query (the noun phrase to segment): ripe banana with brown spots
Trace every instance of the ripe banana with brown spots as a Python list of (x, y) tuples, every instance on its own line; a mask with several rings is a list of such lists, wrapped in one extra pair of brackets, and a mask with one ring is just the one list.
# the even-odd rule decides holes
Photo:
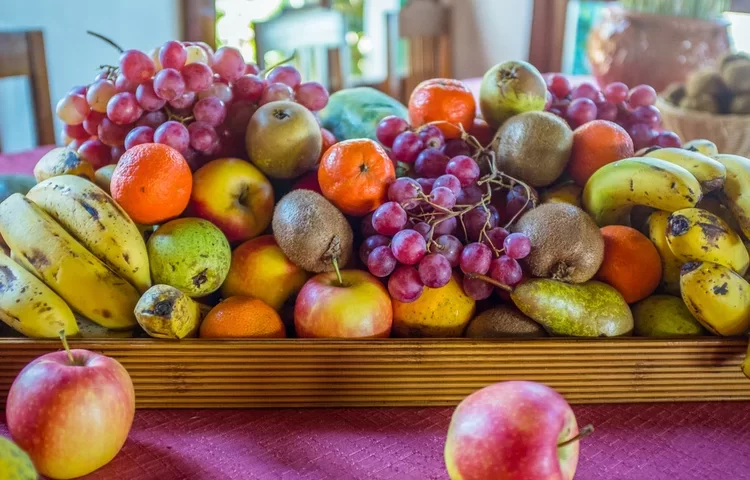
[(720, 195), (724, 204), (728, 207), (738, 222), (745, 237), (750, 238), (750, 159), (741, 156), (724, 154), (719, 154), (712, 157), (724, 165), (727, 171), (727, 175), (724, 186)]
[(150, 268), (145, 241), (138, 227), (118, 204), (98, 186), (88, 180), (75, 176), (66, 175), (49, 178), (30, 189), (26, 196), (54, 219), (89, 251), (106, 264), (118, 275), (132, 284), (142, 293), (151, 286)]
[(657, 158), (682, 167), (689, 171), (699, 182), (703, 193), (707, 193), (721, 188), (724, 184), (727, 173), (723, 164), (697, 151), (683, 149), (681, 148), (659, 148), (651, 151), (645, 154), (644, 157)]
[(39, 278), (61, 297), (74, 310), (108, 329), (131, 329), (137, 323), (133, 312), (139, 297), (138, 291), (128, 282), (120, 277), (77, 241), (51, 217), (30, 200), (21, 194), (15, 194), (0, 204), (0, 233), (17, 257), (22, 266)]
[(667, 233), (668, 221), (670, 213), (662, 211), (655, 211), (648, 218), (646, 231), (647, 235), (656, 248), (662, 260), (662, 277), (660, 283), (661, 289), (666, 293), (673, 295), (680, 295), (680, 272), (683, 262), (678, 259), (670, 249), (667, 239)]

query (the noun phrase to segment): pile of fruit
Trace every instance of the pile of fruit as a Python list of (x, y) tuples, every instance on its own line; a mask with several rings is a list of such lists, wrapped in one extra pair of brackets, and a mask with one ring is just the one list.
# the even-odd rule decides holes
[(418, 85), (406, 106), (370, 88), (347, 89), (330, 96), (320, 84), (303, 83), (294, 67), (282, 65), (261, 73), (232, 47), (213, 50), (202, 44), (168, 42), (150, 54), (131, 50), (122, 53), (118, 67), (108, 67), (92, 85), (74, 88), (60, 103), (57, 114), (65, 121), (70, 143), (45, 155), (35, 168), (36, 185), (0, 203), (0, 230), (10, 254), (0, 256), (0, 306), (3, 320), (20, 333), (34, 337), (76, 336), (149, 336), (169, 339), (287, 337), (319, 338), (434, 337), (580, 336), (744, 334), (750, 324), (750, 285), (747, 281), (750, 206), (741, 192), (750, 187), (750, 159), (719, 153), (711, 142), (699, 140), (683, 144), (670, 132), (660, 132), (653, 88), (612, 84), (601, 90), (587, 83), (574, 88), (560, 75), (543, 76), (528, 62), (505, 62), (486, 73), (480, 91), (480, 119), (472, 93), (459, 80), (433, 79)]
[(692, 73), (687, 79), (685, 83), (678, 83), (669, 86), (664, 93), (665, 99), (672, 104), (683, 109), (706, 112), (714, 114), (750, 114), (750, 56), (746, 52), (726, 54), (718, 63), (716, 67), (699, 70)]

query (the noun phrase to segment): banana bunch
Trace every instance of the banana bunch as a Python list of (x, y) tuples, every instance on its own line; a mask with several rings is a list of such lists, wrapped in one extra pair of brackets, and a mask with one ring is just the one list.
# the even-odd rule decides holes
[[(68, 335), (109, 336), (108, 331), (132, 330), (137, 324), (134, 310), (141, 293), (151, 286), (149, 265), (145, 243), (139, 228), (115, 202), (100, 188), (86, 179), (71, 175), (62, 175), (43, 180), (31, 189), (26, 196), (16, 193), (0, 204), (0, 233), (12, 252), (11, 257), (0, 258), (0, 317), (23, 333), (34, 336), (57, 336), (63, 322)], [(19, 289), (11, 291), (15, 286), (1, 287), (10, 277), (7, 272), (11, 273)], [(89, 320), (103, 329), (93, 333), (81, 317)], [(49, 309), (50, 315), (31, 314), (26, 311), (40, 308)]]
[(708, 262), (688, 262), (682, 268), (680, 283), (681, 295), (686, 305), (695, 318), (709, 330), (718, 335), (731, 336), (744, 334), (750, 326), (750, 284), (740, 275), (726, 266)]

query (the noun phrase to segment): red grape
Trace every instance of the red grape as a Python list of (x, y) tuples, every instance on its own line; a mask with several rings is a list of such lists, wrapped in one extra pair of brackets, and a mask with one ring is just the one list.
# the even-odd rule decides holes
[(373, 213), (372, 221), (373, 227), (377, 233), (384, 235), (394, 235), (405, 227), (407, 220), (407, 215), (404, 209), (396, 202), (391, 201), (383, 204), (376, 209)]
[(524, 187), (520, 185), (516, 185), (513, 189), (509, 190), (506, 196), (505, 214), (508, 220), (512, 219), (515, 215), (529, 205), (526, 191)]
[(145, 53), (138, 50), (127, 50), (121, 54), (119, 61), (120, 72), (126, 80), (137, 85), (149, 79), (154, 75), (156, 68), (152, 59)]
[(435, 180), (434, 178), (419, 178), (418, 177), (417, 182), (419, 184), (422, 191), (425, 195), (429, 195), (432, 191)]
[(213, 58), (211, 65), (212, 70), (228, 83), (236, 80), (245, 74), (246, 66), (243, 57), (239, 50), (233, 47), (224, 46), (215, 51)]
[(439, 150), (449, 158), (453, 158), (460, 155), (471, 155), (471, 147), (464, 141), (460, 139), (451, 139), (446, 141), (445, 145)]
[(547, 110), (548, 112), (553, 114), (559, 117), (563, 117), (564, 116), (562, 111), (556, 108), (551, 108)]
[(570, 94), (572, 90), (572, 86), (569, 80), (565, 75), (559, 74), (554, 74), (549, 77), (547, 84), (549, 90), (553, 95), (559, 99), (565, 98)]
[(111, 147), (123, 146), (125, 137), (131, 128), (131, 125), (119, 125), (112, 122), (109, 118), (105, 117), (101, 121), (98, 127), (98, 138), (105, 144)]
[(82, 123), (86, 118), (90, 111), (90, 107), (84, 96), (79, 94), (68, 94), (59, 101), (56, 107), (56, 115), (68, 125), (77, 125)]
[(276, 82), (288, 85), (292, 89), (296, 89), (302, 81), (300, 73), (295, 67), (287, 65), (282, 65), (273, 69), (266, 77), (268, 84), (276, 83)]
[(426, 287), (433, 288), (439, 288), (444, 286), (450, 281), (452, 274), (452, 269), (450, 263), (444, 256), (434, 253), (426, 255), (419, 263), (418, 270), (421, 281)]
[(109, 101), (117, 92), (115, 85), (111, 80), (97, 80), (88, 89), (86, 93), (86, 99), (92, 110), (102, 113), (106, 113), (107, 104)]
[(465, 188), (473, 184), (478, 180), (480, 173), (479, 165), (470, 157), (464, 155), (460, 155), (451, 159), (446, 167), (446, 173), (454, 175), (460, 182), (460, 185)]
[(199, 63), (209, 64), (210, 63), (208, 54), (207, 50), (199, 46), (195, 45), (186, 45), (186, 51), (187, 55), (186, 64)]
[(294, 92), (291, 87), (283, 83), (269, 83), (263, 93), (259, 103), (261, 106), (274, 101), (289, 101), (294, 99)]
[(209, 97), (214, 97), (218, 98), (226, 104), (229, 104), (233, 99), (233, 94), (232, 90), (228, 85), (218, 82), (220, 83), (214, 83), (207, 89), (202, 91), (198, 94), (198, 98), (201, 99)]
[(108, 79), (109, 77), (109, 72), (105, 70), (106, 71), (102, 71), (95, 76), (93, 82), (100, 80)]
[(464, 277), (463, 282), (463, 289), (466, 295), (478, 301), (490, 297), (494, 289), (493, 285), (479, 279), (472, 279), (468, 277)]
[(630, 126), (627, 130), (633, 141), (634, 150), (636, 151), (651, 145), (653, 139), (656, 135), (656, 132), (649, 126), (641, 123), (637, 123)]
[(384, 146), (388, 148), (392, 148), (395, 140), (398, 136), (409, 129), (409, 125), (407, 121), (402, 118), (392, 115), (383, 118), (378, 124), (376, 130), (376, 136), (379, 142)]
[(322, 110), (328, 104), (329, 96), (328, 90), (321, 84), (317, 82), (307, 82), (299, 85), (296, 90), (295, 97), (296, 101), (308, 109), (313, 112)]
[(676, 133), (669, 131), (662, 131), (652, 139), (651, 145), (666, 148), (672, 147), (676, 148), (680, 148), (682, 146), (682, 142), (680, 138)]
[(424, 237), (416, 231), (410, 229), (402, 230), (395, 234), (392, 240), (391, 246), (394, 255), (399, 262), (406, 265), (413, 265), (418, 263), (426, 254), (426, 243)]
[(86, 140), (78, 149), (78, 153), (81, 158), (91, 164), (95, 170), (111, 163), (112, 163), (112, 155), (111, 147), (106, 145), (99, 140)]
[(111, 148), (111, 152), (112, 162), (110, 163), (116, 164), (119, 160), (122, 155), (125, 151), (125, 150), (124, 146), (116, 146)]
[(119, 125), (124, 125), (134, 123), (144, 113), (138, 102), (135, 95), (129, 92), (121, 92), (114, 95), (107, 104), (107, 117), (115, 123)]
[(138, 126), (129, 132), (125, 139), (124, 146), (126, 150), (127, 150), (137, 145), (145, 143), (154, 143), (154, 129), (150, 127), (146, 126)]
[(155, 92), (158, 97), (168, 101), (174, 100), (182, 95), (185, 90), (185, 83), (183, 78), (179, 71), (171, 68), (164, 68), (155, 75), (153, 82), (153, 87)]
[(619, 104), (626, 101), (628, 97), (629, 89), (627, 85), (621, 82), (614, 82), (607, 85), (604, 89), (604, 94), (608, 102), (615, 104)]
[(224, 120), (226, 118), (227, 110), (224, 103), (216, 97), (206, 97), (196, 102), (193, 108), (193, 114), (196, 121), (203, 122), (215, 127), (221, 124)]
[(159, 61), (163, 69), (164, 68), (170, 68), (179, 70), (184, 67), (187, 59), (187, 52), (185, 46), (180, 42), (172, 40), (173, 41), (167, 41), (160, 49), (158, 55)]
[(439, 149), (443, 147), (445, 143), (445, 139), (441, 130), (434, 125), (425, 125), (419, 129), (417, 134), (425, 148)]
[(246, 63), (246, 67), (245, 74), (253, 75), (257, 75), (260, 73), (260, 69), (258, 65), (256, 63), (250, 62), (251, 63)]
[(434, 236), (440, 236), (444, 235), (453, 234), (457, 227), (457, 221), (456, 217), (451, 217), (446, 219), (441, 220), (438, 217), (439, 223), (437, 221), (434, 228)]
[(657, 94), (654, 88), (648, 85), (638, 85), (630, 90), (628, 98), (628, 102), (631, 107), (645, 106), (652, 105), (656, 102)]
[[(599, 95), (600, 91), (598, 87), (588, 82), (584, 82), (574, 88), (573, 89), (571, 95), (573, 101), (583, 98), (589, 99), (594, 102), (599, 99)], [(558, 98), (564, 98), (564, 96), (558, 96)]]
[[(417, 174), (423, 177), (432, 178), (436, 178), (444, 175), (446, 167), (450, 160), (450, 158), (436, 149), (427, 149), (418, 154), (414, 167)], [(460, 189), (460, 182), (458, 182), (459, 187)]]
[(511, 258), (517, 260), (522, 259), (528, 256), (531, 250), (531, 243), (529, 238), (524, 233), (512, 233), (506, 237), (504, 241), (504, 246), (506, 255)]
[(459, 263), (461, 270), (465, 273), (472, 273), (485, 274), (489, 270), (492, 259), (492, 252), (489, 247), (481, 243), (474, 242), (465, 246), (461, 254)]
[(453, 175), (449, 174), (444, 174), (437, 178), (433, 186), (433, 190), (440, 187), (446, 187), (451, 190), (455, 197), (457, 195), (461, 192), (461, 183), (457, 177)]
[(459, 205), (467, 205), (474, 204), (478, 203), (481, 199), (483, 195), (483, 191), (479, 186), (475, 185), (470, 185), (463, 188), (457, 197), (456, 203)]
[(88, 139), (72, 139), (71, 141), (70, 137), (66, 137), (71, 142), (66, 145), (69, 149), (77, 151), (83, 144)]
[(393, 154), (397, 160), (406, 163), (411, 164), (418, 160), (418, 156), (421, 156), (425, 152), (423, 143), (415, 133), (410, 131), (405, 131), (396, 137), (392, 145)]
[(497, 227), (491, 229), (487, 231), (485, 236), (482, 240), (482, 244), (483, 243), (490, 247), (494, 247), (495, 249), (500, 250), (504, 248), (504, 240), (511, 234), (505, 228), (501, 227)]
[(598, 106), (597, 119), (610, 121), (614, 123), (617, 119), (618, 113), (618, 109), (616, 105), (612, 103), (606, 102)]
[(421, 187), (417, 181), (408, 177), (400, 177), (390, 184), (388, 191), (388, 197), (390, 201), (398, 202), (400, 204), (413, 201), (417, 199), (421, 191)]
[(407, 303), (415, 301), (422, 295), (424, 287), (422, 283), (417, 269), (411, 266), (403, 265), (399, 265), (394, 271), (389, 278), (388, 283), (388, 290), (392, 298), (398, 302)]
[(135, 125), (142, 126), (149, 126), (155, 129), (168, 120), (166, 113), (162, 111), (157, 111), (146, 113)]
[(92, 110), (87, 116), (82, 125), (83, 127), (89, 135), (96, 136), (98, 133), (98, 127), (102, 120), (102, 119), (106, 117), (106, 113), (101, 113), (97, 111)]
[(157, 96), (154, 90), (152, 81), (148, 80), (139, 85), (136, 91), (136, 99), (143, 110), (150, 112), (159, 110), (165, 106), (167, 101)]
[(124, 77), (121, 73), (117, 77), (115, 81), (115, 85), (117, 92), (128, 92), (135, 93), (136, 89), (137, 89), (138, 83), (132, 82)]
[(499, 256), (499, 258), (492, 260), (489, 272), (490, 277), (499, 282), (512, 287), (521, 281), (523, 273), (521, 266), (516, 260), (506, 255)]
[(190, 137), (190, 147), (191, 147), (200, 153), (207, 154), (213, 153), (218, 147), (218, 136), (214, 128), (206, 123), (197, 121), (192, 123), (188, 126), (188, 130)]
[[(175, 113), (181, 113), (178, 111), (182, 110), (184, 115), (190, 115), (190, 109), (194, 104), (197, 96), (195, 92), (187, 91), (180, 96), (170, 101), (169, 104), (176, 109)], [(215, 98), (214, 96), (209, 98)]]
[[(448, 187), (442, 186), (434, 186), (429, 196), (430, 202), (438, 206), (448, 210), (453, 208), (456, 203), (456, 197), (454, 193)], [(437, 180), (434, 184), (437, 185)]]
[(371, 252), (376, 248), (380, 246), (390, 246), (391, 239), (385, 236), (376, 234), (375, 235), (369, 236), (365, 238), (360, 247), (359, 252), (360, 259), (363, 264), (367, 265), (368, 258)]
[(661, 121), (661, 116), (659, 111), (654, 105), (649, 105), (636, 107), (633, 111), (633, 123), (642, 123), (647, 125), (651, 127), (655, 127), (659, 125)]
[(567, 114), (567, 110), (571, 102), (570, 100), (566, 99), (559, 99), (551, 105), (550, 111), (555, 110), (559, 111), (561, 116), (565, 117)]
[(425, 239), (425, 240), (429, 240), (428, 239), (432, 230), (432, 227), (428, 224), (425, 222), (419, 222), (414, 225), (413, 230), (414, 230), (421, 234)]
[(463, 220), (465, 225), (469, 240), (474, 241), (478, 241), (482, 230), (486, 228), (487, 230), (497, 227), (499, 220), (499, 214), (494, 206), (490, 206), (486, 209), (481, 206), (477, 206), (464, 215)]
[(72, 139), (87, 139), (91, 136), (82, 124), (76, 125), (71, 125), (65, 124), (63, 128), (63, 133), (67, 136)]
[(238, 99), (254, 102), (258, 102), (261, 98), (266, 85), (265, 81), (257, 75), (249, 74), (241, 77), (233, 83), (233, 96)]
[(392, 273), (398, 264), (398, 263), (391, 250), (388, 246), (377, 246), (369, 255), (367, 261), (368, 270), (375, 276), (381, 278), (386, 277)]
[(598, 111), (595, 103), (590, 98), (575, 98), (569, 106), (566, 114), (572, 128), (576, 128), (596, 119)]
[(449, 261), (451, 267), (459, 266), (461, 253), (464, 247), (462, 243), (454, 235), (441, 235), (434, 241), (438, 244), (435, 248), (435, 253), (442, 255)]
[(191, 63), (182, 67), (181, 72), (185, 85), (185, 90), (195, 92), (201, 92), (209, 88), (213, 83), (213, 73), (207, 65), (203, 63)]
[(187, 151), (190, 143), (190, 135), (187, 128), (182, 123), (170, 120), (160, 125), (154, 132), (154, 142), (167, 145), (182, 153)]
[(79, 85), (80, 86), (75, 86), (71, 88), (68, 92), (68, 94), (79, 94), (85, 97), (86, 97), (87, 93), (87, 86)]

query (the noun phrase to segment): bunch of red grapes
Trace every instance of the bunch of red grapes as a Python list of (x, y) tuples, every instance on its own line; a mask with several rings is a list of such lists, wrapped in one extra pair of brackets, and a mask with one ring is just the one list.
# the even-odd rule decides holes
[(602, 90), (591, 83), (585, 82), (573, 88), (568, 78), (561, 74), (549, 74), (545, 76), (549, 93), (546, 109), (566, 120), (574, 129), (584, 124), (597, 119), (612, 121), (623, 127), (629, 134), (633, 141), (636, 150), (652, 146), (669, 147), (681, 147), (681, 139), (673, 132), (661, 129), (661, 114), (656, 106), (657, 92), (650, 85), (639, 85), (631, 89), (622, 82), (611, 83)]
[[(518, 261), (529, 254), (531, 247), (528, 237), (519, 233), (510, 234), (500, 223), (510, 213), (505, 201), (492, 204), (492, 190), (481, 174), (479, 164), (469, 155), (473, 149), (461, 139), (445, 140), (443, 133), (435, 125), (427, 125), (413, 131), (404, 119), (391, 116), (383, 119), (377, 127), (377, 138), (391, 153), (394, 159), (410, 165), (419, 178), (400, 177), (390, 185), (387, 202), (363, 219), (362, 231), (365, 238), (360, 249), (360, 258), (372, 274), (381, 278), (388, 277), (388, 290), (393, 298), (402, 302), (411, 302), (421, 297), (424, 287), (439, 288), (449, 283), (455, 267), (464, 273), (463, 286), (465, 293), (478, 301), (490, 297), (497, 283), (514, 286), (522, 280), (522, 269)], [(520, 201), (522, 188), (511, 190), (516, 212), (524, 208), (528, 202)]]
[(116, 162), (125, 150), (139, 144), (154, 142), (169, 145), (182, 153), (194, 169), (216, 156), (244, 156), (245, 133), (250, 118), (260, 105), (279, 100), (293, 100), (314, 112), (324, 109), (330, 96), (324, 86), (316, 82), (302, 82), (300, 73), (292, 66), (281, 65), (274, 68), (265, 76), (254, 63), (246, 63), (238, 49), (230, 47), (222, 47), (214, 51), (206, 43), (169, 41), (149, 54), (137, 50), (128, 50), (121, 53), (118, 66), (105, 67), (90, 85), (74, 87), (56, 106), (57, 116), (65, 122), (64, 132), (66, 143), (96, 168)]

